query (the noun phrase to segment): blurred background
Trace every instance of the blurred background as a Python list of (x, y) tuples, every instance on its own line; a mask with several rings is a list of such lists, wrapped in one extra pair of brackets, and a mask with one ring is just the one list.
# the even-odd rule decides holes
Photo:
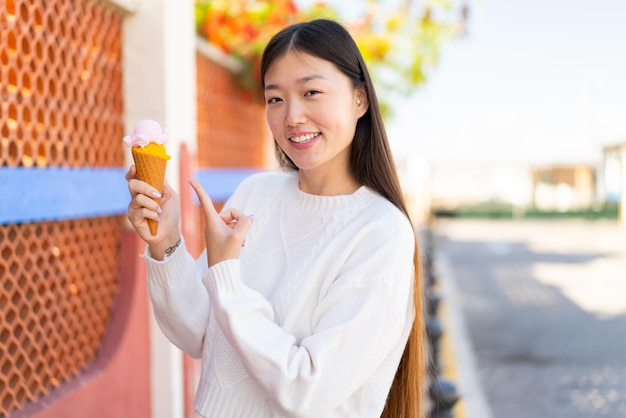
[(471, 15), (463, 37), (443, 46), (437, 66), (430, 72), (428, 80), (415, 94), (392, 127), (398, 136), (411, 131), (402, 150), (424, 159), (431, 168), (432, 204), (438, 209), (472, 209), (473, 204), (490, 202), (493, 210), (515, 207), (523, 211), (581, 211), (594, 208), (593, 212), (615, 215), (620, 193), (620, 149), (624, 142), (626, 99), (625, 58), (619, 51), (626, 37), (626, 30), (619, 22), (626, 14), (624, 2), (603, 1), (590, 5), (583, 1), (517, 2), (478, 1), (470, 4)]
[(141, 119), (157, 119), (169, 134), (167, 179), (180, 193), (183, 215), (181, 227), (191, 254), (198, 255), (203, 248), (200, 211), (184, 180), (196, 176), (219, 207), (247, 174), (277, 167), (258, 86), (259, 56), (270, 35), (290, 23), (324, 16), (342, 21), (353, 34), (373, 75), (397, 165), (419, 237), (423, 261), (428, 343), (431, 349), (427, 403), (433, 417), (581, 418), (626, 416), (626, 279), (626, 53), (626, 3), (620, 0), (574, 1), (430, 0), (271, 1), (179, 0), (3, 0), (0, 4), (0, 278), (0, 417), (194, 417), (193, 400), (200, 365), (167, 342), (152, 317), (141, 256), (143, 245), (126, 223), (127, 187), (123, 176), (133, 159), (121, 140)]

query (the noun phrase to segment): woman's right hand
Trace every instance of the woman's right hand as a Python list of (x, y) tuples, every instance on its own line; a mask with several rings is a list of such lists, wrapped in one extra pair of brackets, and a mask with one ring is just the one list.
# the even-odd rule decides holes
[[(157, 260), (163, 260), (166, 249), (176, 244), (180, 237), (179, 225), (180, 213), (180, 203), (177, 194), (166, 180), (159, 205), (152, 197), (158, 197), (158, 191), (147, 183), (136, 178), (136, 169), (133, 164), (126, 174), (131, 200), (128, 206), (128, 218), (130, 223), (142, 239), (149, 245), (150, 255)], [(152, 236), (147, 219), (158, 220), (157, 236)]]
[(238, 210), (231, 208), (218, 213), (215, 208), (211, 199), (202, 186), (195, 180), (190, 179), (189, 183), (196, 193), (199, 199), (205, 219), (205, 236), (208, 266), (210, 267), (224, 260), (238, 258), (241, 249), (244, 244), (246, 234), (252, 224), (252, 217), (245, 215)]

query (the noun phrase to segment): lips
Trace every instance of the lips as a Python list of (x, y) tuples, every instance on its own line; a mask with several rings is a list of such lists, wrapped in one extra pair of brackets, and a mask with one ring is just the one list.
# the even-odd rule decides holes
[(318, 137), (321, 134), (318, 132), (316, 133), (309, 133), (301, 135), (295, 136), (290, 136), (288, 139), (292, 142), (300, 144), (308, 142)]

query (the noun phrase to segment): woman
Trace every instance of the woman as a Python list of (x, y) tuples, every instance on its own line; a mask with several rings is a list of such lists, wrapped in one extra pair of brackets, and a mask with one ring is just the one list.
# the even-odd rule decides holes
[[(417, 245), (395, 171), (373, 85), (362, 58), (351, 36), (340, 24), (326, 19), (293, 25), (273, 36), (262, 57), (261, 80), (266, 103), (266, 115), (284, 171), (257, 174), (243, 181), (218, 215), (208, 195), (197, 182), (189, 180), (200, 200), (206, 221), (206, 251), (194, 261), (182, 244), (178, 226), (179, 211), (176, 193), (167, 185), (159, 208), (150, 198), (155, 191), (149, 184), (136, 180), (134, 166), (127, 173), (131, 195), (128, 217), (145, 242), (149, 290), (157, 321), (170, 340), (188, 354), (203, 360), (201, 377), (195, 399), (196, 410), (202, 417), (422, 417), (423, 331)], [(146, 219), (159, 219), (158, 235), (151, 237)]]

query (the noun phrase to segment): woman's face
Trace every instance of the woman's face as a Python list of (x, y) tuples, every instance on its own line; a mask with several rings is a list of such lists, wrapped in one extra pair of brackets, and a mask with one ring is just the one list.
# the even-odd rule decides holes
[(348, 77), (341, 72), (331, 62), (303, 53), (290, 51), (275, 61), (269, 68), (265, 76), (266, 117), (275, 141), (301, 171), (324, 174), (341, 175), (349, 172), (349, 149), (354, 136), (357, 120), (367, 111), (367, 97), (359, 90), (354, 88)]

